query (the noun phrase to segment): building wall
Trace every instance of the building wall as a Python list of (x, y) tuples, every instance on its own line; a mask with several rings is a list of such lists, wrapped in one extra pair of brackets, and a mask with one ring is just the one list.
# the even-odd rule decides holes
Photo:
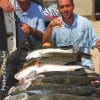
[(94, 5), (94, 0), (74, 0), (75, 4), (75, 12), (81, 15), (87, 16), (88, 15), (92, 15), (94, 11), (94, 7), (95, 3)]

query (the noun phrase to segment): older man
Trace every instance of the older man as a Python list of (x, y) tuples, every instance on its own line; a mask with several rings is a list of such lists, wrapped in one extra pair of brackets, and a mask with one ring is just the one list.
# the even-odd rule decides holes
[(16, 11), (15, 14), (16, 12), (16, 17), (18, 24), (18, 47), (22, 47), (23, 42), (25, 39), (25, 37), (27, 37), (31, 38), (32, 43), (34, 43), (34, 39), (36, 39), (41, 40), (42, 38), (43, 33), (45, 29), (44, 21), (44, 17), (42, 7), (39, 5), (35, 3), (30, 1), (31, 0), (14, 0), (14, 2), (12, 6), (9, 1), (9, 0), (6, 1), (6, 3), (3, 3), (4, 0), (2, 0), (1, 2), (0, 0), (0, 4), (2, 8), (6, 11)]
[[(43, 12), (41, 6), (37, 4), (32, 2), (29, 0), (16, 0), (14, 3), (13, 8), (18, 9), (15, 13), (16, 13), (18, 22), (21, 24), (19, 24), (20, 30), (18, 31), (20, 31), (18, 35), (19, 35), (18, 38), (19, 47), (22, 47), (22, 43), (27, 35), (28, 36), (31, 38), (32, 41), (31, 41), (34, 45), (34, 40), (35, 39), (41, 40), (42, 38), (43, 33), (45, 29), (44, 21), (44, 17)], [(34, 37), (34, 38), (33, 40), (32, 38)]]

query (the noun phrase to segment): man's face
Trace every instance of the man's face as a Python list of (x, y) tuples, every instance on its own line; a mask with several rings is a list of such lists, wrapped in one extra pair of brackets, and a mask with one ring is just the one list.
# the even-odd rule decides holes
[(68, 19), (72, 17), (74, 6), (71, 2), (71, 0), (58, 0), (58, 9), (64, 19)]

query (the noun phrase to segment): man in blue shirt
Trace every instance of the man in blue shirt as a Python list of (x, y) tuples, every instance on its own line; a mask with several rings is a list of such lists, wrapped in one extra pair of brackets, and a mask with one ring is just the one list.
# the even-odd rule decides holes
[(43, 33), (45, 29), (44, 21), (44, 17), (42, 7), (39, 5), (30, 1), (31, 0), (22, 0), (24, 1), (20, 0), (14, 0), (14, 3), (13, 8), (16, 9), (17, 9), (15, 13), (16, 13), (17, 17), (16, 20), (17, 18), (18, 24), (18, 46), (20, 49), (23, 45), (23, 43), (26, 37), (29, 37), (32, 43), (34, 44), (34, 39), (36, 39), (41, 40), (42, 38)]
[[(23, 43), (26, 38), (28, 37), (33, 45), (34, 43), (35, 45), (34, 40), (34, 39), (41, 40), (45, 29), (44, 21), (44, 17), (42, 7), (36, 3), (32, 2), (29, 0), (13, 0), (13, 6), (11, 6), (9, 1), (7, 0), (7, 2), (5, 4), (0, 1), (0, 4), (2, 8), (6, 11), (14, 11), (15, 9), (17, 23), (18, 25), (17, 29), (18, 29), (17, 33), (18, 31), (17, 37), (18, 35), (18, 42), (17, 40), (18, 45), (18, 49), (19, 48), (23, 47)], [(8, 4), (10, 5), (7, 5)]]
[[(96, 46), (100, 51), (100, 41), (97, 41), (96, 38), (94, 30), (90, 23), (87, 19), (83, 17), (73, 13), (74, 8), (74, 4), (73, 0), (57, 0), (57, 7), (61, 15), (62, 16), (52, 21), (51, 22), (48, 26), (46, 31), (43, 37), (43, 43), (50, 41), (52, 44), (52, 45), (57, 47), (68, 46), (72, 45), (76, 52), (80, 52), (89, 54), (90, 53), (90, 49), (95, 47)], [(82, 65), (87, 66), (92, 69), (94, 69), (93, 66), (93, 61), (92, 63), (91, 59), (83, 58), (81, 59)]]

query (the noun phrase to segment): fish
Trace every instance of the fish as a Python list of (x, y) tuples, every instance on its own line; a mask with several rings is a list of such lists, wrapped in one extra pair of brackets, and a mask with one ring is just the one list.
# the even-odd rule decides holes
[(70, 66), (64, 65), (58, 65), (44, 64), (39, 65), (41, 66), (33, 65), (35, 66), (30, 66), (24, 69), (17, 73), (16, 73), (14, 77), (16, 78), (14, 79), (21, 80), (22, 78), (26, 78), (29, 74), (30, 73), (33, 71), (35, 71), (37, 75), (38, 74), (45, 72), (59, 71), (74, 71), (79, 69), (84, 68), (86, 72), (87, 71), (89, 73), (95, 73), (95, 71), (90, 70), (83, 67), (84, 66), (76, 65), (68, 65)]
[(47, 91), (48, 91), (47, 94), (70, 94), (74, 95), (83, 96), (88, 95), (88, 96), (98, 92), (99, 91), (100, 93), (100, 90), (95, 88), (91, 86), (86, 85), (88, 86), (77, 86), (73, 85), (59, 84), (54, 84), (46, 83), (48, 84), (43, 84), (31, 87), (27, 89), (27, 91), (34, 90), (34, 91), (39, 90), (44, 91), (42, 92)]
[[(100, 78), (96, 77), (91, 76), (93, 77), (88, 76), (90, 77), (86, 76), (75, 76), (71, 75), (71, 77), (69, 73), (69, 76), (67, 73), (67, 76), (63, 74), (64, 75), (56, 75), (57, 72), (56, 71), (55, 75), (52, 75), (48, 77), (42, 74), (34, 75), (35, 77), (30, 76), (34, 74), (34, 72), (32, 73), (33, 72), (30, 73), (31, 75), (28, 74), (28, 78), (26, 76), (26, 79), (24, 80), (26, 80), (23, 84), (16, 86), (16, 90), (13, 91), (12, 90), (12, 89), (8, 91), (11, 91), (13, 92), (11, 92), (10, 93), (10, 94), (14, 92), (14, 93), (18, 93), (20, 91), (24, 90), (25, 88), (25, 90), (31, 87), (34, 87), (44, 85), (52, 84), (63, 85), (63, 84), (70, 85), (78, 86), (91, 85), (91, 81), (94, 81), (98, 79), (99, 81), (99, 79)], [(28, 83), (29, 82), (30, 82), (30, 85), (28, 85)], [(28, 80), (28, 81), (27, 83), (27, 78)]]
[(88, 96), (86, 95), (90, 96), (94, 95), (99, 97), (100, 95), (100, 89), (98, 89), (94, 87), (88, 85), (86, 86), (77, 86), (73, 85), (59, 84), (51, 83), (53, 84), (49, 83), (44, 83), (46, 84), (38, 84), (37, 86), (37, 84), (33, 86), (31, 86), (24, 90), (20, 90), (20, 87), (19, 89), (15, 87), (14, 91), (13, 89), (11, 93), (8, 94), (11, 95), (17, 95), (21, 93), (28, 93), (29, 95), (38, 94), (46, 95), (51, 94), (68, 94), (80, 96)]
[(44, 75), (44, 77), (41, 82), (42, 84), (45, 83), (58, 83), (56, 84), (61, 83), (59, 84), (63, 83), (62, 84), (64, 83), (72, 85), (86, 85), (91, 84), (93, 86), (99, 86), (100, 82), (99, 84), (100, 80), (100, 75), (99, 75), (96, 73), (89, 73), (87, 72), (83, 69), (78, 69), (80, 70), (70, 71), (60, 71), (46, 72), (41, 73), (38, 75)]
[(79, 64), (81, 65), (80, 61), (81, 63), (81, 57), (83, 57), (89, 59), (91, 58), (91, 55), (80, 52), (76, 52), (72, 49), (74, 48), (69, 49), (57, 48), (45, 48), (47, 49), (43, 49), (35, 50), (30, 53), (26, 56), (26, 60), (23, 64), (23, 68), (36, 64), (34, 63), (38, 61), (37, 60), (42, 64), (54, 64), (65, 65), (72, 64), (72, 63), (76, 64), (80, 65)]
[(77, 96), (91, 96), (91, 98), (93, 94), (97, 94), (99, 98), (100, 96), (99, 97), (100, 89), (98, 89), (94, 87), (88, 85), (86, 86), (80, 86), (70, 85), (62, 84), (58, 84), (44, 83), (46, 84), (41, 84), (33, 86), (30, 87), (24, 90), (20, 91), (15, 90), (12, 94), (9, 94), (13, 96), (16, 95), (23, 93), (26, 93), (31, 96), (35, 94), (38, 95), (43, 94), (41, 95), (45, 95), (60, 94), (67, 94)]
[[(41, 79), (41, 82), (38, 83), (38, 82), (37, 83), (39, 85), (39, 84), (51, 83), (52, 84), (52, 83), (55, 83), (55, 84), (67, 84), (67, 85), (76, 85), (76, 86), (90, 85), (92, 81), (100, 80), (100, 79), (97, 78), (97, 77), (88, 77), (88, 76), (66, 76), (66, 75), (55, 75), (55, 76), (49, 76), (49, 77), (46, 77), (44, 76), (44, 78)], [(34, 84), (34, 81), (33, 84)], [(35, 86), (33, 85), (33, 86)], [(32, 83), (32, 82), (31, 82)]]
[[(48, 94), (44, 95), (40, 94), (36, 95), (35, 94), (30, 96), (26, 93), (22, 93), (20, 94), (11, 96), (11, 95), (6, 97), (4, 100), (96, 100), (100, 100), (100, 98), (99, 97), (95, 97), (83, 96), (78, 96), (66, 94), (50, 94), (46, 95)], [(8, 99), (6, 99), (6, 98), (7, 98)]]
[(55, 64), (62, 65), (66, 65), (72, 62), (77, 62), (78, 64), (77, 54), (73, 53), (70, 54), (66, 53), (49, 53), (51, 54), (47, 53), (49, 54), (43, 54), (41, 58), (33, 58), (29, 60), (25, 60), (27, 61), (23, 63), (23, 68), (25, 68), (29, 66), (34, 65), (37, 60), (39, 60), (40, 64)]
[[(95, 98), (97, 97), (80, 96), (78, 96), (66, 94), (48, 94), (44, 95), (40, 94), (36, 95), (34, 94), (30, 96), (29, 97), (28, 93), (22, 93), (20, 94), (11, 96), (11, 95), (6, 97), (4, 100), (97, 100)], [(34, 91), (33, 90), (33, 92), (34, 92)], [(38, 91), (37, 90), (37, 92), (38, 92)], [(99, 100), (99, 99), (98, 98), (98, 100)]]
[[(96, 97), (80, 96), (78, 96), (66, 94), (50, 94), (46, 95), (48, 94), (44, 95), (40, 94), (41, 95), (31, 95), (28, 100), (97, 100), (95, 99)], [(98, 98), (98, 100), (99, 100), (99, 99)]]
[(50, 53), (48, 54), (53, 53), (65, 53), (63, 54), (68, 53), (73, 53), (74, 52), (73, 49), (68, 49), (64, 50), (66, 49), (56, 48), (45, 48), (47, 49), (43, 49), (35, 50), (29, 53), (26, 57), (27, 60), (29, 60), (33, 58), (40, 58), (45, 54), (47, 54)]
[(26, 60), (29, 60), (33, 58), (40, 58), (44, 56), (46, 54), (57, 54), (55, 53), (60, 54), (58, 53), (65, 54), (71, 54), (75, 53), (76, 55), (76, 53), (80, 55), (85, 57), (86, 58), (90, 58), (91, 56), (91, 55), (86, 53), (80, 52), (76, 52), (73, 47), (69, 47), (71, 46), (67, 47), (55, 48), (48, 48), (35, 50), (28, 53), (26, 57)]

